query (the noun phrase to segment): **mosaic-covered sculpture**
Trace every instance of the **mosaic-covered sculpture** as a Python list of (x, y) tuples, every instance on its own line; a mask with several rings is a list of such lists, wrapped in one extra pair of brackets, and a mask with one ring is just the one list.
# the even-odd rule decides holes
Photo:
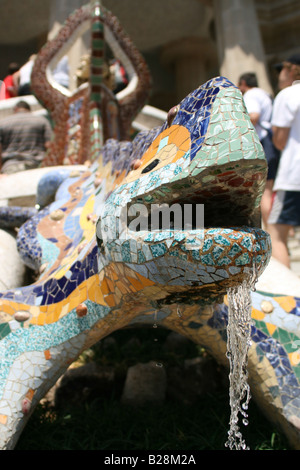
[[(75, 358), (84, 350), (116, 329), (135, 322), (156, 321), (201, 343), (219, 360), (225, 355), (226, 306), (219, 305), (215, 310), (208, 306), (220, 299), (228, 287), (245, 279), (252, 270), (254, 261), (258, 273), (262, 272), (270, 257), (270, 243), (268, 235), (258, 228), (246, 228), (257, 208), (265, 177), (266, 163), (262, 149), (245, 110), (239, 91), (225, 78), (216, 78), (189, 95), (175, 110), (171, 110), (168, 121), (159, 129), (140, 134), (132, 142), (122, 143), (110, 139), (103, 148), (99, 158), (84, 174), (66, 179), (58, 189), (55, 202), (43, 209), (20, 228), (18, 238), (19, 250), (25, 262), (33, 268), (43, 269), (37, 282), (32, 285), (1, 294), (1, 394), (0, 415), (2, 448), (11, 448), (35, 405)], [(113, 230), (123, 207), (138, 203), (148, 205), (161, 202), (168, 203), (204, 203), (207, 228), (187, 231), (171, 230), (138, 232), (125, 227), (126, 237)], [(180, 304), (181, 316), (176, 315)]]
[[(86, 5), (75, 11), (67, 20), (53, 40), (47, 42), (36, 58), (31, 77), (32, 88), (36, 97), (49, 112), (54, 126), (54, 138), (51, 143), (43, 163), (44, 166), (68, 164), (83, 164), (86, 160), (93, 161), (104, 142), (109, 138), (114, 138), (120, 140), (129, 140), (132, 121), (144, 105), (148, 97), (150, 89), (150, 74), (145, 61), (120, 24), (117, 18), (97, 2), (92, 2), (92, 5)], [(68, 51), (77, 38), (81, 36), (87, 29), (91, 29), (91, 36), (90, 59), (91, 65), (90, 80), (80, 86), (72, 93), (53, 80), (51, 72), (56, 64)], [(109, 57), (108, 47), (112, 54), (123, 63), (129, 78), (128, 84), (125, 89), (114, 95), (103, 76), (107, 73)]]
[[(169, 112), (168, 119), (161, 128), (138, 134), (132, 142), (108, 139), (91, 167), (81, 174), (67, 174), (56, 193), (55, 201), (44, 207), (20, 228), (17, 242), (20, 253), (25, 263), (41, 273), (34, 284), (0, 293), (0, 375), (0, 443), (2, 449), (13, 448), (36, 404), (81, 352), (112, 332), (128, 325), (156, 323), (184, 335), (203, 346), (220, 362), (226, 365), (228, 305), (224, 299), (228, 287), (240, 284), (255, 272), (259, 276), (268, 264), (271, 251), (269, 235), (255, 225), (266, 174), (266, 162), (263, 151), (245, 108), (240, 91), (224, 77), (216, 77), (195, 90)], [(295, 446), (299, 448), (299, 362), (296, 357), (298, 341), (299, 300), (293, 297), (252, 292), (252, 327), (248, 366), (252, 394), (270, 418), (280, 424)], [(123, 218), (132, 208), (141, 207), (146, 208), (163, 203), (169, 205), (204, 205), (204, 227), (179, 229), (175, 227), (151, 231), (151, 226), (133, 230), (132, 219)], [(266, 301), (269, 309), (260, 307)]]

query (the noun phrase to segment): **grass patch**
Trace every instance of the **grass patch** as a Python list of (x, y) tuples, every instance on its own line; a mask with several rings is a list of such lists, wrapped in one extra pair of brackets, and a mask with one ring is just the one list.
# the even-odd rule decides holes
[[(118, 391), (107, 396), (103, 395), (90, 401), (83, 401), (75, 406), (70, 404), (61, 409), (55, 409), (46, 403), (37, 407), (21, 436), (15, 450), (125, 450), (178, 451), (225, 450), (230, 414), (228, 389), (224, 387), (217, 391), (207, 393), (202, 396), (193, 405), (184, 405), (177, 400), (168, 400), (162, 405), (149, 404), (138, 407), (121, 405)], [(162, 330), (154, 332), (157, 342), (153, 342), (154, 334), (151, 330), (134, 330), (134, 341), (132, 341), (133, 332), (126, 330), (116, 332), (111, 343), (102, 341), (80, 358), (82, 362), (94, 361), (102, 365), (114, 366), (119, 375), (125, 377), (127, 368), (131, 365), (152, 360), (158, 360), (166, 366), (181, 366), (186, 358), (192, 358), (204, 352), (191, 342), (184, 342), (180, 348), (175, 349), (162, 347), (169, 332)], [(252, 399), (249, 408), (249, 423), (247, 427), (241, 424), (241, 431), (248, 447), (253, 450), (289, 450), (289, 446), (285, 437), (263, 415)]]
[[(123, 406), (117, 401), (109, 399), (105, 402), (95, 401), (78, 408), (69, 409), (62, 413), (58, 413), (45, 406), (39, 405), (29, 422), (19, 441), (16, 450), (174, 450), (225, 450), (224, 445), (227, 439), (229, 412), (227, 404), (228, 398), (227, 394), (206, 396), (194, 407), (180, 406), (179, 404), (169, 403), (159, 406), (148, 405), (137, 409)], [(248, 446), (253, 450), (288, 450), (289, 448), (285, 438), (261, 414), (254, 404), (249, 409), (249, 424), (247, 428), (241, 427), (242, 432)]]

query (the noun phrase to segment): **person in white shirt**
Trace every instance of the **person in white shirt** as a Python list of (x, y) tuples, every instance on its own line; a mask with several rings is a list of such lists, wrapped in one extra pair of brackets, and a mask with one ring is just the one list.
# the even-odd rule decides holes
[(31, 89), (31, 74), (35, 59), (36, 59), (36, 54), (32, 54), (29, 59), (13, 76), (14, 83), (18, 90), (18, 96), (21, 96), (28, 95), (32, 94)]
[(272, 141), (271, 118), (273, 105), (271, 96), (264, 90), (258, 87), (258, 81), (255, 73), (250, 72), (242, 74), (239, 78), (239, 88), (242, 92), (246, 108), (251, 121), (255, 128), (265, 153), (268, 164), (268, 169), (267, 180), (261, 202), (261, 212), (264, 228), (268, 230), (268, 219), (272, 204), (272, 199), (273, 187), (280, 157), (280, 152), (275, 147)]
[(271, 236), (272, 244), (272, 253), (274, 257), (288, 267), (290, 267), (290, 262), (287, 243), (289, 232), (292, 228), (300, 225), (300, 54), (296, 54), (282, 64), (285, 74), (289, 74), (290, 78), (293, 83), (280, 91), (274, 101), (273, 113), (272, 117), (273, 141), (275, 145), (281, 152), (280, 162), (274, 185), (275, 196), (268, 222), (268, 230)]

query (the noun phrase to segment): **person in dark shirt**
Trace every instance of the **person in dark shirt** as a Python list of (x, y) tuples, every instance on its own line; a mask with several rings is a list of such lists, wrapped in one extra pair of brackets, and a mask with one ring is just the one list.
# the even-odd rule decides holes
[(15, 105), (13, 114), (0, 120), (0, 141), (1, 173), (11, 173), (39, 167), (43, 159), (49, 143), (52, 137), (52, 128), (47, 118), (43, 116), (33, 114), (29, 105), (25, 100), (21, 100)]

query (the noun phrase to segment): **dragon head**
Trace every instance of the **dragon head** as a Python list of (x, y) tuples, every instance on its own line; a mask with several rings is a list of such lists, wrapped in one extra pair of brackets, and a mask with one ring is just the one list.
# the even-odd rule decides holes
[(157, 299), (160, 303), (168, 302), (211, 301), (225, 294), (228, 287), (240, 283), (255, 271), (257, 277), (261, 274), (268, 263), (271, 253), (270, 236), (259, 228), (259, 205), (266, 178), (267, 164), (263, 150), (245, 107), (240, 91), (227, 78), (217, 77), (202, 85), (169, 111), (167, 120), (155, 134), (152, 142), (144, 146), (141, 158), (137, 161), (127, 161), (107, 196), (97, 224), (97, 239), (101, 257), (110, 262), (130, 264), (131, 268), (163, 287), (162, 291), (158, 290)]

